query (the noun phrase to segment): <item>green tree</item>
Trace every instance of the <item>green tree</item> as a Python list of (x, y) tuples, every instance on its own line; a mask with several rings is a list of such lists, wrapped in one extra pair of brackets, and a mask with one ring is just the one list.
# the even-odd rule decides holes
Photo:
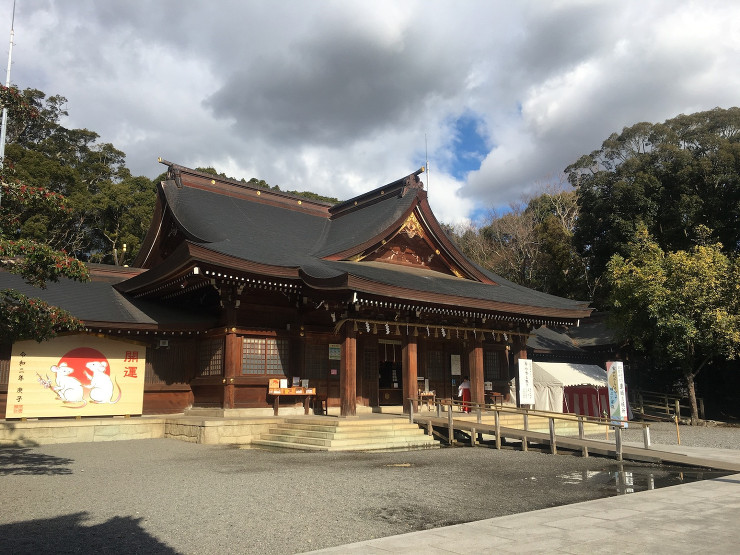
[(43, 242), (54, 248), (66, 250), (81, 259), (107, 263), (119, 263), (123, 244), (127, 244), (127, 254), (133, 259), (143, 239), (156, 197), (154, 184), (144, 177), (133, 177), (125, 165), (125, 154), (109, 143), (100, 143), (98, 133), (85, 129), (67, 129), (60, 121), (66, 114), (66, 98), (59, 96), (46, 97), (43, 92), (33, 89), (18, 91), (12, 88), (3, 93), (13, 101), (9, 106), (13, 129), (6, 151), (6, 160), (18, 179), (30, 186), (42, 187), (65, 196), (68, 210), (62, 213), (40, 209), (27, 214), (18, 229), (19, 237)]
[[(669, 251), (690, 249), (695, 227), (702, 224), (712, 228), (727, 252), (736, 252), (740, 246), (740, 108), (717, 109), (678, 116), (661, 124), (639, 123), (611, 135), (598, 150), (582, 157), (567, 168), (570, 183), (576, 188), (580, 210), (574, 237), (575, 246), (587, 260), (591, 275), (601, 276), (612, 254), (626, 255), (632, 238), (639, 227), (643, 224), (660, 247)], [(600, 291), (599, 301), (609, 293)]]
[(696, 423), (698, 419), (695, 385), (695, 378), (711, 361), (718, 358), (735, 359), (740, 353), (740, 263), (737, 257), (724, 254), (720, 243), (712, 243), (708, 240), (709, 232), (705, 226), (698, 230), (699, 242), (688, 250), (665, 252), (649, 234), (646, 227), (641, 226), (629, 246), (627, 259), (617, 254), (608, 262), (606, 275), (611, 287), (612, 323), (622, 338), (628, 339), (634, 348), (652, 358), (654, 364), (664, 364), (676, 370), (685, 382), (691, 403), (692, 423)]
[(594, 282), (583, 259), (573, 246), (573, 233), (578, 216), (578, 208), (575, 191), (567, 189), (560, 183), (544, 187), (540, 194), (510, 205), (509, 210), (500, 212), (491, 211), (487, 222), (481, 228), (470, 225), (456, 229), (448, 227), (447, 232), (469, 258), (483, 267), (515, 283), (560, 296), (579, 299), (591, 298)]
[[(63, 277), (83, 281), (89, 278), (87, 268), (81, 262), (50, 246), (48, 242), (38, 241), (23, 236), (22, 227), (37, 214), (49, 214), (51, 224), (62, 222), (69, 211), (67, 201), (59, 194), (45, 188), (29, 186), (18, 179), (13, 167), (6, 158), (0, 173), (0, 269), (21, 275), (28, 284), (43, 288), (50, 281), (56, 281)], [(33, 339), (40, 341), (54, 337), (58, 332), (81, 330), (81, 323), (67, 312), (38, 299), (29, 297), (11, 289), (0, 290), (0, 342), (12, 342), (19, 339)], [(37, 94), (22, 94), (14, 89), (3, 88), (0, 92), (0, 100), (13, 112), (11, 131), (17, 140), (25, 134), (40, 132), (37, 124), (43, 115), (36, 102)]]
[[(20, 275), (31, 285), (44, 288), (49, 281), (56, 281), (62, 277), (83, 281), (89, 279), (87, 268), (79, 261), (68, 256), (65, 252), (56, 250), (43, 243), (27, 239), (14, 239), (20, 216), (35, 206), (43, 206), (47, 212), (63, 212), (67, 209), (63, 198), (59, 195), (44, 189), (31, 187), (6, 179), (7, 169), (0, 184), (2, 191), (2, 204), (0, 208), (0, 268)], [(0, 342), (12, 342), (19, 339), (33, 339), (40, 341), (54, 337), (59, 332), (80, 330), (82, 324), (67, 312), (38, 299), (29, 297), (11, 289), (0, 290)]]

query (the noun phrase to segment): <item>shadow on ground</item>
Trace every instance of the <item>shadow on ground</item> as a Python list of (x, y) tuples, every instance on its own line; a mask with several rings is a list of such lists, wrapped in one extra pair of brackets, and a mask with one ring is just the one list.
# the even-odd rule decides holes
[(29, 448), (17, 447), (3, 447), (0, 451), (0, 475), (56, 475), (71, 474), (72, 472), (69, 466), (73, 461), (72, 459), (57, 457), (36, 452)]
[(49, 519), (34, 520), (0, 526), (0, 538), (3, 538), (2, 551), (9, 553), (135, 553), (158, 554), (176, 554), (177, 552), (146, 532), (140, 525), (141, 519), (126, 517), (115, 517), (103, 523), (89, 526), (82, 525), (87, 518), (87, 513), (82, 512)]

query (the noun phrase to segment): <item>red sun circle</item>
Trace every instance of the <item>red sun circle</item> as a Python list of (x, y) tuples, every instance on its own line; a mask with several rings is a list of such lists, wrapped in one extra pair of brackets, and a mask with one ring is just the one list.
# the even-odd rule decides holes
[(57, 366), (65, 364), (74, 370), (70, 375), (74, 377), (82, 383), (89, 383), (90, 379), (85, 374), (85, 372), (91, 373), (86, 366), (89, 362), (104, 362), (106, 366), (105, 373), (110, 375), (110, 365), (105, 357), (102, 353), (95, 349), (87, 347), (79, 347), (68, 352), (58, 361)]

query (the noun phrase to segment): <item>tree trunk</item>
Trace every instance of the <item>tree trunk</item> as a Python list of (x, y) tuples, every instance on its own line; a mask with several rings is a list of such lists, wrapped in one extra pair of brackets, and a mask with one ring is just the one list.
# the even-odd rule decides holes
[(698, 409), (696, 397), (695, 386), (694, 377), (695, 379), (695, 374), (690, 372), (685, 372), (685, 377), (688, 389), (688, 392), (691, 410), (691, 425), (694, 426), (698, 425), (699, 420), (698, 415)]

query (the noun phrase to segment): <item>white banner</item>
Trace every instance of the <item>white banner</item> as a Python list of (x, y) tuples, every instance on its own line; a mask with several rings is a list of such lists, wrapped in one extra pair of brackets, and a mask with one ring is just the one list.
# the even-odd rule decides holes
[(623, 363), (620, 361), (610, 361), (606, 363), (609, 399), (610, 417), (614, 423), (622, 423), (626, 428), (628, 419), (627, 408), (627, 403), (624, 376)]
[(518, 377), (517, 382), (519, 393), (519, 399), (520, 405), (535, 405), (535, 395), (533, 377), (532, 360), (528, 359), (518, 359)]

